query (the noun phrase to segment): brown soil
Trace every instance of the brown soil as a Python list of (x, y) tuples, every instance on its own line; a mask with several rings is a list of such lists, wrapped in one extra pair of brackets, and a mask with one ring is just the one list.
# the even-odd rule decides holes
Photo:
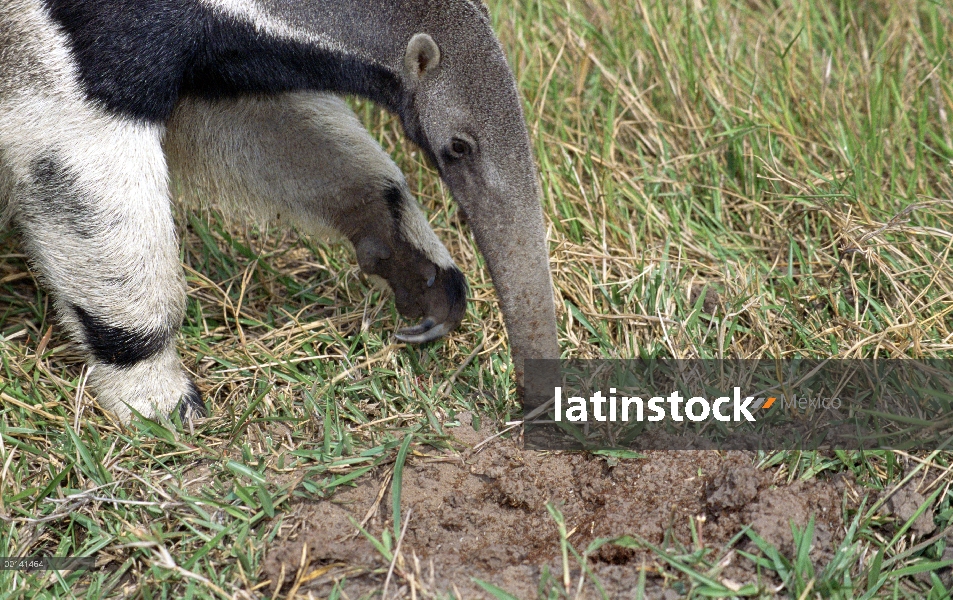
[[(618, 461), (586, 454), (550, 454), (522, 450), (515, 440), (497, 438), (473, 451), (490, 434), (473, 430), (463, 416), (464, 425), (454, 431), (468, 449), (458, 455), (409, 459), (403, 475), (402, 514), (410, 517), (398, 562), (389, 584), (388, 597), (411, 597), (411, 584), (417, 597), (455, 594), (464, 598), (491, 597), (472, 581), (476, 577), (521, 598), (536, 598), (545, 567), (551, 574), (548, 585), (562, 585), (563, 573), (558, 528), (545, 505), (554, 504), (564, 517), (571, 545), (581, 553), (596, 538), (630, 535), (677, 554), (693, 551), (700, 544), (710, 548), (720, 567), (711, 576), (728, 585), (751, 583), (773, 585), (778, 582), (760, 579), (754, 565), (723, 546), (747, 524), (790, 557), (794, 545), (790, 522), (802, 527), (815, 516), (814, 562), (822, 565), (842, 538), (841, 509), (846, 481), (814, 481), (789, 484), (773, 483), (771, 474), (755, 469), (750, 453), (706, 451), (650, 452), (645, 459)], [(327, 500), (298, 502), (268, 549), (262, 578), (281, 583), (281, 597), (298, 587), (325, 596), (343, 575), (346, 597), (356, 598), (382, 588), (390, 565), (356, 529), (350, 519), (360, 522), (370, 515), (364, 528), (379, 538), (384, 528), (392, 529), (389, 472), (384, 470)], [(648, 551), (607, 544), (591, 555), (588, 565), (610, 598), (632, 597), (643, 565), (648, 573), (646, 590), (649, 597), (677, 597), (679, 573)], [(569, 555), (572, 598), (579, 582), (579, 562)], [(586, 578), (580, 598), (600, 597), (590, 578)], [(756, 551), (745, 535), (733, 547)]]

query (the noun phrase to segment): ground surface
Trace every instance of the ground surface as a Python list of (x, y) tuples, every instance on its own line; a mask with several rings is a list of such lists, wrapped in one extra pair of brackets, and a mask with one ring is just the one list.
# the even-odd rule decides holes
[[(177, 347), (213, 412), (192, 429), (164, 421), (117, 425), (82, 384), (87, 375), (11, 232), (0, 238), (0, 555), (88, 555), (115, 569), (81, 573), (0, 572), (0, 594), (8, 597), (237, 598), (279, 597), (381, 597), (392, 558), (397, 557), (386, 595), (408, 597), (576, 597), (620, 596), (851, 598), (946, 598), (950, 593), (953, 456), (949, 451), (730, 454), (675, 452), (634, 456), (523, 453), (506, 438), (467, 451), (511, 423), (519, 412), (505, 332), (487, 271), (456, 205), (389, 115), (362, 101), (352, 101), (357, 113), (400, 166), (431, 223), (472, 285), (468, 312), (458, 331), (424, 348), (393, 343), (393, 331), (402, 325), (390, 296), (362, 279), (351, 251), (278, 226), (256, 227), (202, 212), (176, 212), (189, 297)], [(493, 0), (488, 7), (517, 78), (540, 171), (562, 351), (571, 358), (953, 357), (953, 2), (932, 0), (717, 0)]]
[[(751, 453), (701, 451), (651, 452), (642, 459), (611, 463), (604, 457), (579, 454), (547, 454), (522, 450), (515, 439), (488, 439), (487, 432), (475, 432), (465, 415), (456, 435), (463, 451), (417, 458), (404, 469), (402, 505), (407, 525), (391, 590), (405, 597), (413, 585), (425, 593), (480, 597), (488, 594), (474, 579), (497, 585), (518, 598), (536, 597), (537, 590), (563, 586), (564, 565), (571, 597), (635, 598), (641, 590), (649, 597), (677, 597), (688, 591), (673, 567), (648, 548), (648, 544), (678, 556), (696, 554), (694, 568), (709, 564), (708, 575), (728, 590), (779, 584), (776, 578), (760, 574), (755, 563), (738, 555), (736, 549), (756, 550), (748, 537), (736, 535), (748, 524), (766, 541), (792, 555), (794, 548), (792, 524), (803, 530), (813, 517), (815, 541), (810, 559), (820, 565), (830, 562), (832, 550), (843, 541), (842, 511), (857, 506), (857, 490), (844, 479), (774, 484), (770, 474), (755, 468)], [(329, 500), (296, 502), (275, 540), (268, 546), (263, 575), (287, 591), (295, 586), (325, 596), (344, 578), (341, 589), (354, 598), (382, 587), (390, 564), (352, 524), (367, 519), (365, 527), (378, 532), (389, 518), (389, 470), (383, 469)], [(558, 508), (566, 528), (565, 540), (581, 551), (588, 549), (587, 573), (581, 573), (580, 561), (572, 555), (562, 563), (559, 528), (547, 505)], [(629, 535), (641, 541), (610, 542)]]

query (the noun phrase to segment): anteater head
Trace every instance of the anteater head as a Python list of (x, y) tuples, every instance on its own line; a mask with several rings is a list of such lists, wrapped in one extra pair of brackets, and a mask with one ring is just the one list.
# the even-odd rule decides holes
[(536, 170), (516, 84), (504, 54), (479, 3), (452, 0), (440, 3), (440, 10), (423, 10), (416, 15), (413, 31), (406, 32), (400, 69), (405, 95), (401, 117), (407, 135), (425, 151), (465, 214), (479, 247), (486, 258), (503, 312), (519, 377), (523, 358), (557, 358), (558, 347), (548, 252)]

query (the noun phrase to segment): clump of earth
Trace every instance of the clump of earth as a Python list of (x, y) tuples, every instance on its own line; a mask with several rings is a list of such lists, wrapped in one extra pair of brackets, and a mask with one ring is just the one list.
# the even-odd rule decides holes
[[(569, 543), (581, 554), (595, 539), (631, 536), (630, 548), (607, 542), (589, 556), (588, 567), (610, 597), (629, 597), (638, 584), (641, 570), (647, 573), (645, 588), (649, 597), (679, 597), (672, 585), (680, 574), (662, 561), (647, 545), (678, 554), (709, 547), (719, 565), (714, 577), (729, 587), (753, 583), (760, 586), (777, 585), (732, 549), (756, 550), (747, 536), (741, 536), (730, 549), (726, 545), (747, 525), (783, 553), (794, 554), (792, 524), (803, 529), (814, 517), (814, 541), (811, 559), (823, 565), (843, 538), (842, 503), (848, 481), (843, 479), (779, 482), (753, 465), (754, 455), (748, 452), (686, 451), (647, 452), (643, 458), (621, 460), (581, 453), (547, 453), (523, 450), (516, 440), (499, 437), (483, 443), (493, 432), (474, 430), (465, 414), (455, 434), (464, 451), (409, 459), (403, 471), (402, 514), (409, 517), (389, 585), (388, 597), (451, 595), (467, 598), (490, 597), (473, 579), (483, 580), (519, 598), (536, 597), (540, 586), (565, 584), (559, 529), (547, 503), (562, 514)], [(325, 500), (299, 500), (267, 551), (261, 580), (269, 579), (271, 593), (287, 594), (292, 588), (327, 596), (335, 582), (344, 581), (343, 589), (350, 598), (382, 589), (391, 565), (355, 527), (355, 521), (379, 539), (384, 528), (392, 530), (389, 469), (384, 469)], [(569, 554), (571, 597), (579, 593), (580, 563)], [(601, 597), (589, 577), (584, 578), (579, 598)]]

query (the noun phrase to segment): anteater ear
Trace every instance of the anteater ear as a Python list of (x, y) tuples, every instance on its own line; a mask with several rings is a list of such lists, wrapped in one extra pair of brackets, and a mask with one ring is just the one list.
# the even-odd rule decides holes
[(404, 67), (407, 74), (413, 81), (418, 81), (425, 77), (427, 73), (436, 69), (440, 62), (440, 52), (439, 48), (432, 38), (427, 33), (416, 33), (408, 43), (404, 59)]

